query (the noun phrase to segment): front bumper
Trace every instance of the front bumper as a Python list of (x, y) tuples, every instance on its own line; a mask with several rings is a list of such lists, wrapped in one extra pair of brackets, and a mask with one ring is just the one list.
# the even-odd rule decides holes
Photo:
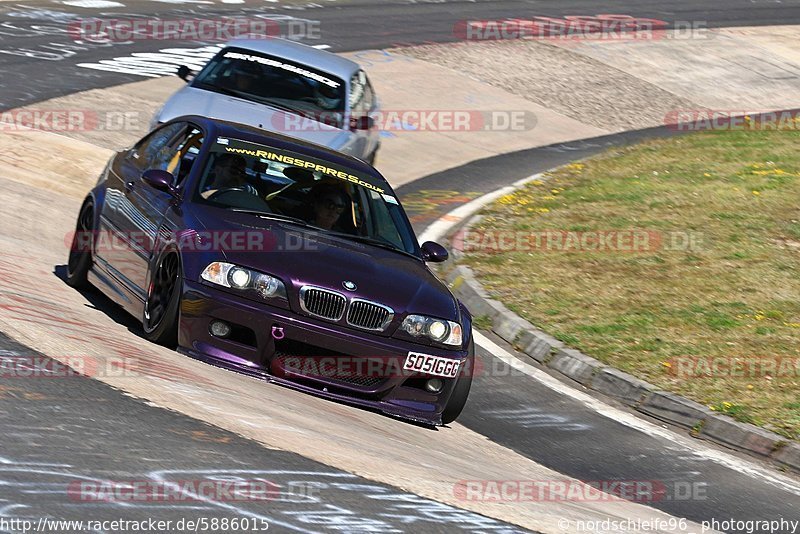
[[(201, 283), (185, 280), (183, 286), (179, 335), (179, 350), (197, 359), (320, 396), (378, 410), (387, 414), (435, 425), (441, 424), (441, 416), (457, 379), (442, 378), (443, 385), (439, 393), (431, 393), (424, 389), (424, 382), (432, 376), (401, 371), (408, 352), (419, 352), (463, 362), (469, 357), (467, 351), (454, 351), (420, 345), (355, 329), (346, 328), (264, 303), (259, 303)], [(215, 320), (224, 321), (234, 326), (235, 335), (231, 340), (210, 335), (210, 323)], [(276, 326), (284, 337), (277, 340), (273, 332)]]

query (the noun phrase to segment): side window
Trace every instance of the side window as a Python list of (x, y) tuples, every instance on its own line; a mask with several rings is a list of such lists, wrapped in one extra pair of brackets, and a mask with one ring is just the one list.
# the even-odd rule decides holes
[(364, 71), (360, 70), (351, 77), (350, 84), (350, 89), (349, 102), (351, 111), (356, 115), (365, 113), (369, 111), (371, 100), (367, 100), (367, 93), (368, 81)]
[(396, 225), (393, 221), (392, 216), (385, 201), (380, 194), (374, 191), (368, 191), (371, 198), (371, 212), (374, 234), (394, 244), (402, 249), (405, 249), (405, 245)]
[(365, 90), (365, 100), (366, 106), (368, 111), (374, 107), (376, 103), (375, 95), (371, 84), (368, 79)]
[(136, 155), (137, 165), (143, 170), (155, 169), (166, 170), (176, 151), (174, 144), (175, 137), (187, 127), (186, 123), (174, 123), (157, 130), (141, 141), (136, 147)]
[(174, 144), (176, 148), (172, 157), (166, 169), (175, 176), (175, 185), (179, 186), (190, 172), (201, 147), (204, 141), (204, 136), (202, 130), (190, 124), (188, 128), (179, 136)]

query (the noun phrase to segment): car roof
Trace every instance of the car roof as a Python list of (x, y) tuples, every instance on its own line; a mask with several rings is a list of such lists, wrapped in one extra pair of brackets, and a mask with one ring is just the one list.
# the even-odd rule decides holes
[(357, 63), (333, 53), (300, 43), (274, 37), (262, 39), (238, 39), (227, 42), (225, 47), (234, 47), (259, 52), (309, 66), (321, 71), (334, 75), (349, 83), (350, 77), (361, 68)]
[(373, 167), (359, 159), (334, 150), (327, 147), (277, 133), (256, 128), (251, 126), (217, 119), (194, 115), (178, 117), (168, 122), (191, 122), (204, 128), (210, 137), (228, 137), (296, 152), (315, 158), (321, 159), (334, 164), (338, 164), (359, 172), (373, 185), (392, 191), (391, 187), (383, 176)]

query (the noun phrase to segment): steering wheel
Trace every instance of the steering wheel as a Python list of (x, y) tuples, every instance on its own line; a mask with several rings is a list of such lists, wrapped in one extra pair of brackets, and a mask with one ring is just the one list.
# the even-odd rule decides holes
[(224, 194), (229, 192), (234, 191), (248, 192), (246, 188), (239, 186), (234, 187), (228, 187), (219, 189), (209, 196), (207, 200), (211, 201), (216, 200), (220, 196)]
[(315, 85), (310, 82), (303, 77), (302, 76), (298, 76), (299, 81), (309, 89), (313, 91)]

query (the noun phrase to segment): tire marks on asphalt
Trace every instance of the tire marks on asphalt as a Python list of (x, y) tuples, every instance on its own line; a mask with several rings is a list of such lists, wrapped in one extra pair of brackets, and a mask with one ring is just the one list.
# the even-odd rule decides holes
[(520, 427), (528, 429), (533, 428), (556, 428), (561, 431), (576, 432), (586, 431), (592, 429), (591, 425), (580, 423), (572, 422), (571, 418), (553, 413), (548, 413), (536, 408), (529, 406), (524, 407), (486, 410), (480, 410), (481, 414), (507, 421)]

